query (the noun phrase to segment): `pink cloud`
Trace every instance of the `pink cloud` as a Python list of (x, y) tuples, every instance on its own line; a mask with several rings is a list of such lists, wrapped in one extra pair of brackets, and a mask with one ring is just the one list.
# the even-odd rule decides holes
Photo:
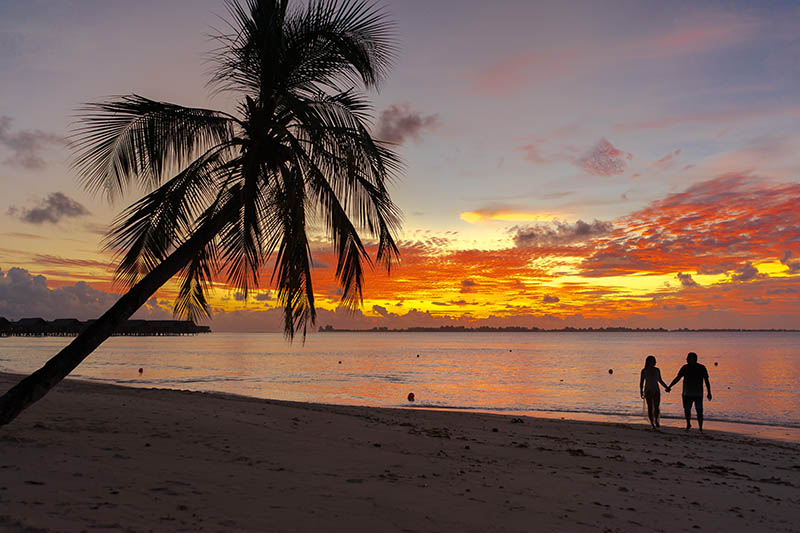
[(783, 180), (795, 180), (800, 170), (800, 162), (796, 156), (800, 148), (800, 136), (792, 135), (785, 137), (771, 136), (759, 139), (746, 145), (710, 157), (703, 161), (696, 173), (711, 174), (722, 174), (734, 172), (743, 173), (751, 173), (755, 171), (760, 175)]
[(665, 156), (657, 160), (655, 164), (666, 166), (670, 164), (674, 158), (678, 157), (681, 153), (681, 149), (678, 149), (673, 152), (671, 152)]
[(643, 35), (612, 42), (583, 42), (576, 47), (552, 50), (516, 53), (479, 68), (477, 72), (470, 75), (478, 92), (491, 96), (504, 96), (518, 92), (521, 88), (563, 77), (605, 70), (611, 67), (633, 61), (649, 61), (720, 50), (751, 41), (762, 25), (759, 20), (744, 15), (707, 10), (678, 19), (671, 27), (651, 30)]
[(677, 21), (675, 25), (665, 33), (655, 36), (640, 43), (644, 49), (648, 49), (657, 56), (674, 55), (679, 55), (702, 52), (734, 45), (743, 42), (749, 41), (759, 29), (761, 24), (757, 19), (737, 14), (714, 11), (699, 14), (695, 13)]
[(705, 124), (714, 125), (723, 123), (765, 118), (775, 115), (800, 115), (800, 108), (795, 106), (787, 108), (753, 109), (737, 109), (714, 112), (676, 114), (635, 122), (619, 123), (614, 126), (615, 131), (623, 133), (654, 129), (662, 129), (695, 124)]
[(632, 160), (632, 154), (621, 150), (615, 147), (605, 138), (601, 138), (585, 155), (576, 160), (576, 164), (585, 170), (587, 173), (599, 176), (609, 176), (624, 173), (627, 168), (627, 161)]
[(547, 164), (553, 162), (552, 156), (543, 154), (540, 144), (529, 143), (518, 148), (524, 152), (523, 158), (527, 161), (539, 164)]
[(536, 52), (517, 54), (481, 68), (474, 76), (475, 83), (478, 92), (489, 95), (498, 96), (514, 92), (527, 85), (532, 77), (540, 79), (549, 79), (563, 73), (579, 59), (580, 55), (575, 50), (564, 50), (560, 51)]

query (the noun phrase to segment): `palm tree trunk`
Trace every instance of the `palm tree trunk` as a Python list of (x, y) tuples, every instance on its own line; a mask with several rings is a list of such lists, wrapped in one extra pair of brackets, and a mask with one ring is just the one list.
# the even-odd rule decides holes
[(10, 423), (26, 408), (40, 399), (70, 373), (126, 320), (134, 313), (163, 285), (188, 264), (195, 253), (207, 244), (222, 227), (225, 221), (223, 213), (218, 213), (160, 264), (143, 278), (125, 294), (105, 313), (75, 338), (72, 342), (53, 357), (41, 368), (22, 380), (0, 398), (0, 426)]

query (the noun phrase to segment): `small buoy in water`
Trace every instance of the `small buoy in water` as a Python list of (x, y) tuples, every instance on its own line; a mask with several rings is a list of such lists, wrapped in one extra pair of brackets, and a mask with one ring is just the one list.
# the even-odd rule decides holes
[(143, 368), (139, 368), (138, 371), (139, 374), (142, 374), (143, 372)]
[(418, 354), (415, 356), (418, 358), (421, 356)]
[(608, 372), (609, 374), (613, 374), (613, 369), (609, 369)]
[(718, 366), (718, 362), (715, 361), (714, 364), (714, 366)]
[(410, 402), (414, 402), (415, 400), (415, 394), (412, 392), (410, 392), (407, 397), (408, 401)]
[(512, 352), (512, 349), (509, 349), (509, 352)]
[(342, 361), (340, 360), (339, 359), (338, 364), (342, 364)]

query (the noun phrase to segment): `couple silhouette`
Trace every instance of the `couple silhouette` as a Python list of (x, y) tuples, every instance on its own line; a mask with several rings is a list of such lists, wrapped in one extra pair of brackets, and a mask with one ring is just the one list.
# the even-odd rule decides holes
[(647, 356), (640, 378), (640, 395), (647, 402), (648, 415), (652, 428), (656, 431), (660, 426), (660, 383), (668, 394), (672, 387), (683, 378), (683, 391), (682, 396), (687, 432), (691, 427), (691, 409), (694, 404), (699, 429), (701, 433), (703, 429), (703, 383), (705, 383), (708, 401), (712, 399), (711, 389), (708, 372), (705, 366), (697, 362), (698, 358), (697, 353), (689, 352), (686, 359), (687, 363), (683, 365), (672, 382), (668, 386), (662, 379), (660, 369), (656, 367), (656, 359), (654, 355)]

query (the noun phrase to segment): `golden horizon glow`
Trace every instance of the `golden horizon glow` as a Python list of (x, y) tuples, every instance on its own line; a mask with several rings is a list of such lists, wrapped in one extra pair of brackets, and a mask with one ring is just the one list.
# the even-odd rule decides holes
[(564, 218), (564, 214), (521, 212), (500, 210), (502, 211), (491, 212), (473, 211), (459, 213), (460, 219), (471, 224), (476, 224), (493, 221), (494, 222), (552, 222)]

